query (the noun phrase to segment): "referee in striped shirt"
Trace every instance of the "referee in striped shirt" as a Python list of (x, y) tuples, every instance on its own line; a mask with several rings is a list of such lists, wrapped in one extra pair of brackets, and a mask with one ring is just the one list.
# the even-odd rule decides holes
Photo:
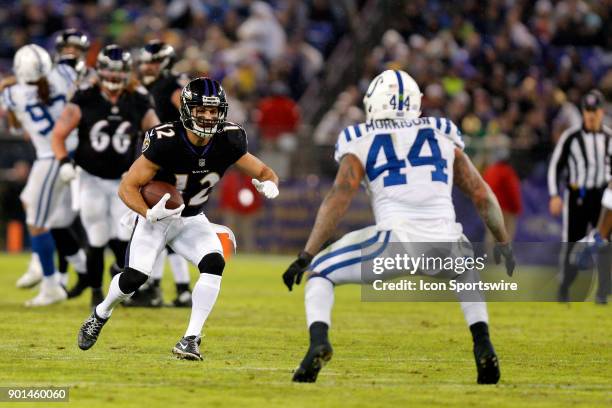
[[(597, 223), (601, 207), (601, 198), (611, 178), (612, 130), (603, 125), (604, 111), (603, 107), (604, 101), (602, 93), (597, 90), (592, 90), (583, 97), (581, 105), (583, 122), (581, 127), (574, 127), (567, 130), (562, 134), (554, 150), (548, 170), (548, 185), (550, 197), (549, 208), (551, 215), (557, 216), (563, 213), (563, 242), (573, 243), (584, 237)], [(577, 274), (577, 268), (568, 261), (573, 244), (568, 244), (562, 256), (562, 279), (559, 290), (558, 299), (563, 302), (569, 301), (569, 288)], [(559, 192), (560, 183), (566, 186), (562, 199)]]

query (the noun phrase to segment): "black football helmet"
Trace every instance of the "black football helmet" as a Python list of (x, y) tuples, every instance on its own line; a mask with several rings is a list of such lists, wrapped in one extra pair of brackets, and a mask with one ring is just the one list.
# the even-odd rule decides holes
[(113, 44), (104, 47), (97, 56), (96, 67), (96, 71), (101, 81), (103, 87), (107, 88), (110, 92), (117, 92), (123, 89), (128, 83), (131, 70), (132, 60), (130, 53), (124, 50), (117, 45)]
[(55, 39), (56, 57), (56, 63), (65, 64), (71, 66), (80, 75), (84, 75), (87, 69), (82, 55), (87, 51), (90, 45), (88, 37), (82, 32), (76, 29), (71, 28), (59, 32)]
[[(216, 133), (222, 130), (222, 125), (225, 121), (228, 111), (228, 105), (224, 89), (218, 81), (205, 77), (200, 77), (190, 81), (183, 89), (181, 93), (180, 116), (184, 127), (200, 137), (207, 139), (211, 137)], [(218, 110), (217, 118), (213, 120), (206, 120), (196, 115), (196, 107), (216, 107)]]
[[(137, 60), (139, 74), (144, 85), (147, 85), (154, 81), (162, 72), (170, 70), (176, 61), (176, 54), (173, 47), (159, 40), (150, 40), (139, 52)], [(153, 67), (145, 64), (150, 64), (152, 63), (159, 63), (159, 67)]]

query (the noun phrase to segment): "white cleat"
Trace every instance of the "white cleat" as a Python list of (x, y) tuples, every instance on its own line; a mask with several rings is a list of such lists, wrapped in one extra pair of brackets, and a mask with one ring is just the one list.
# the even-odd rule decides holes
[(37, 285), (42, 280), (43, 276), (42, 268), (39, 262), (31, 261), (27, 271), (20, 277), (16, 283), (17, 288), (31, 288)]
[(56, 303), (61, 302), (67, 299), (67, 294), (65, 290), (58, 284), (54, 281), (47, 282), (45, 281), (41, 286), (40, 292), (37, 296), (30, 300), (26, 301), (25, 306), (28, 307), (37, 307), (50, 305)]

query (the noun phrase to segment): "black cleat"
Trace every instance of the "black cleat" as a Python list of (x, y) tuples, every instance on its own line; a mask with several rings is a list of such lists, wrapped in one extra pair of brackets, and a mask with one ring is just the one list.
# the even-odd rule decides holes
[(182, 338), (173, 348), (172, 352), (180, 359), (192, 360), (197, 361), (201, 361), (202, 359), (200, 352), (199, 347), (201, 343), (201, 336), (188, 336)]
[(83, 291), (89, 287), (87, 276), (87, 274), (85, 274), (77, 273), (77, 281), (75, 285), (70, 289), (67, 292), (68, 299), (79, 297), (83, 292)]
[(557, 301), (562, 304), (571, 302), (570, 301), (570, 297), (569, 292), (567, 289), (559, 289), (557, 296)]
[(163, 307), (163, 300), (161, 288), (153, 285), (143, 288), (135, 293), (131, 298), (123, 302), (124, 306), (129, 307)]
[(172, 303), (174, 307), (181, 307), (188, 308), (192, 307), (192, 298), (190, 290), (186, 290), (177, 295), (177, 296), (173, 301)]
[(78, 345), (80, 349), (84, 350), (88, 350), (95, 344), (102, 329), (102, 328), (109, 319), (103, 319), (96, 314), (95, 309), (93, 312), (83, 324), (80, 329), (78, 335)]
[(294, 382), (305, 382), (314, 383), (316, 380), (319, 372), (324, 365), (331, 360), (333, 354), (333, 350), (330, 343), (324, 343), (315, 346), (311, 346), (299, 366), (295, 371), (292, 380)]
[(477, 384), (497, 384), (500, 378), (500, 371), (498, 359), (492, 344), (488, 338), (475, 344), (474, 347), (474, 354), (478, 373), (477, 380)]

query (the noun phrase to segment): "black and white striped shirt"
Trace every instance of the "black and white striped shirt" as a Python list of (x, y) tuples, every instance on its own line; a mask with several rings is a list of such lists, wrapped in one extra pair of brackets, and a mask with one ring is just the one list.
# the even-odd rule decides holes
[(567, 186), (576, 189), (604, 188), (611, 179), (611, 168), (610, 158), (612, 154), (612, 131), (608, 126), (603, 126), (601, 132), (587, 132), (583, 127), (573, 127), (566, 130), (561, 136), (554, 150), (548, 169), (548, 188), (551, 196), (559, 195), (558, 189), (561, 182), (565, 181)]

